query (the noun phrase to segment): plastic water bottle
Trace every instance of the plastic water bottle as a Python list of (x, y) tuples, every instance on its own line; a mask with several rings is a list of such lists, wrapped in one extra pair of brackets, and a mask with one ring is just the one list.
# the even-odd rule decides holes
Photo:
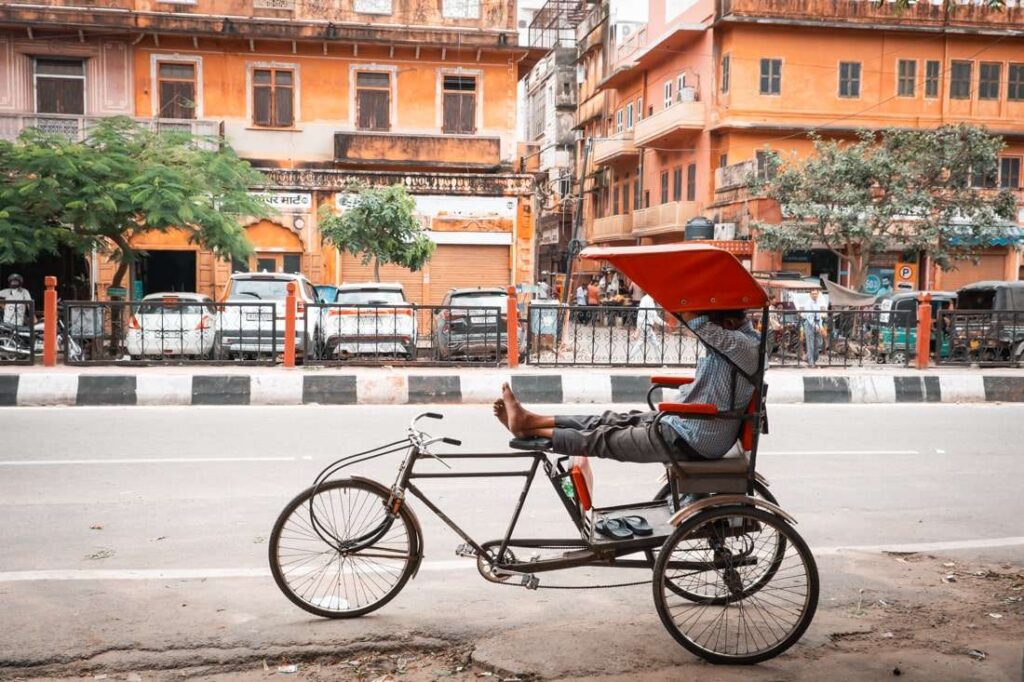
[(566, 497), (571, 500), (575, 500), (575, 489), (570, 477), (566, 476), (567, 477), (562, 478), (561, 483), (562, 490)]

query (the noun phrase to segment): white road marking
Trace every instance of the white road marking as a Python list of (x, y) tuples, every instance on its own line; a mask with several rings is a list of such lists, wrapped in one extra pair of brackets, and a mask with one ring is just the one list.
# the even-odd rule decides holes
[[(54, 581), (120, 580), (182, 580), (232, 578), (269, 578), (271, 574), (269, 568), (207, 568), (203, 569), (67, 569), (0, 572), (0, 583), (15, 582)], [(815, 556), (835, 555), (847, 552), (929, 552), (1024, 546), (1024, 536), (922, 543), (811, 548)], [(468, 559), (428, 561), (421, 564), (420, 571), (428, 572), (460, 570), (477, 570), (475, 561)]]
[(235, 462), (275, 462), (296, 461), (297, 457), (209, 457), (179, 458), (130, 458), (108, 459), (78, 459), (56, 460), (16, 460), (0, 461), (0, 466), (36, 466), (59, 465), (96, 465), (119, 464), (155, 464), (178, 463), (212, 463)]
[(843, 450), (835, 451), (813, 450), (806, 451), (760, 451), (758, 455), (779, 456), (826, 456), (869, 455), (916, 455), (921, 453), (916, 450)]

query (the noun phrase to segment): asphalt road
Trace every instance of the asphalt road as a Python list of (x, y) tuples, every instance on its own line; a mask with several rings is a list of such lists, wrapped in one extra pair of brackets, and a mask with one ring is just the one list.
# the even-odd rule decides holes
[[(419, 504), (413, 503), (424, 525), (426, 556), (421, 572), (392, 603), (372, 616), (352, 621), (324, 621), (310, 617), (287, 602), (268, 576), (265, 542), (279, 509), (335, 457), (400, 437), (411, 416), (429, 408), (447, 416), (427, 429), (464, 440), (462, 451), (506, 451), (506, 437), (485, 408), (473, 406), (401, 407), (308, 407), (0, 409), (0, 623), (0, 678), (6, 666), (64, 663), (115, 669), (228, 662), (287, 652), (341, 651), (355, 641), (425, 643), (478, 640), (494, 651), (494, 663), (549, 675), (626, 673), (638, 665), (670, 666), (693, 660), (661, 631), (648, 588), (578, 592), (527, 591), (486, 583), (474, 572), (474, 561), (453, 555), (460, 540)], [(851, 551), (876, 552), (883, 547), (1019, 561), (1024, 557), (1021, 437), (1024, 433), (1024, 405), (782, 405), (770, 412), (772, 433), (763, 439), (759, 468), (821, 562), (823, 601), (846, 595), (860, 584), (841, 559)], [(480, 541), (500, 537), (519, 491), (517, 481), (500, 479), (423, 482), (433, 500)], [(659, 487), (656, 467), (595, 462), (596, 498), (602, 506), (646, 499)], [(519, 526), (524, 536), (572, 536), (572, 529), (545, 479), (538, 480)], [(541, 576), (541, 585), (640, 578), (635, 572), (596, 569)], [(359, 474), (391, 484), (399, 461), (393, 456), (359, 466)], [(598, 633), (634, 633), (644, 641), (611, 656)], [(591, 635), (583, 645), (574, 633), (583, 621)]]

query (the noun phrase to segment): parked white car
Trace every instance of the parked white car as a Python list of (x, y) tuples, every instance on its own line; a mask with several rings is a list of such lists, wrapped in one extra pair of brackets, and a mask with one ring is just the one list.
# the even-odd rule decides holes
[(301, 274), (275, 273), (235, 273), (231, 277), (226, 298), (220, 312), (220, 344), (229, 356), (260, 355), (283, 353), (285, 330), (285, 302), (288, 282), (296, 283), (297, 313), (295, 333), (297, 356), (315, 352), (320, 339), (320, 308), (314, 307), (317, 302), (316, 294), (309, 280)]
[(324, 312), (325, 357), (343, 357), (353, 355), (383, 355), (415, 360), (417, 335), (415, 309), (407, 300), (402, 286), (397, 283), (362, 283), (339, 285), (335, 300)]
[(211, 297), (196, 293), (167, 292), (151, 294), (144, 297), (129, 319), (126, 334), (127, 353), (134, 358), (157, 357), (180, 357), (207, 358), (213, 355), (217, 337), (217, 310)]

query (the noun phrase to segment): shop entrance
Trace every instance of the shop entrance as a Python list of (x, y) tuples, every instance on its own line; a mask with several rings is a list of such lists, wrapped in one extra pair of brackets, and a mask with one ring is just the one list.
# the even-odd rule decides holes
[(142, 284), (144, 295), (163, 292), (195, 292), (197, 284), (196, 275), (196, 250), (151, 250), (136, 263), (136, 277)]

